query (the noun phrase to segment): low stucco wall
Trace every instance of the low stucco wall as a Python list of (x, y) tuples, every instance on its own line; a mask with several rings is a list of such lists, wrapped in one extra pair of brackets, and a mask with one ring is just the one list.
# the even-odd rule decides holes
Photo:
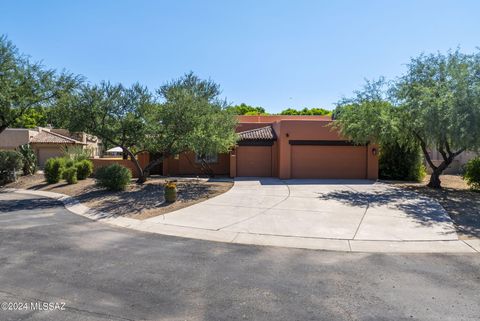
[[(94, 168), (94, 172), (96, 172), (99, 168), (107, 166), (114, 164), (118, 164), (127, 168), (131, 171), (132, 175), (132, 177), (137, 178), (139, 177), (139, 174), (133, 161), (131, 160), (126, 160), (119, 158), (93, 158), (89, 159), (93, 162)], [(141, 162), (141, 166), (144, 167), (142, 164)]]
[[(195, 163), (195, 154), (192, 152), (180, 154), (177, 159), (173, 157), (166, 158), (163, 163), (163, 174), (168, 176), (183, 175), (200, 175), (204, 174), (201, 169), (200, 165)], [(230, 171), (230, 155), (226, 153), (224, 154), (218, 154), (217, 158), (217, 162), (209, 164), (211, 169), (213, 170), (216, 175), (229, 175)]]

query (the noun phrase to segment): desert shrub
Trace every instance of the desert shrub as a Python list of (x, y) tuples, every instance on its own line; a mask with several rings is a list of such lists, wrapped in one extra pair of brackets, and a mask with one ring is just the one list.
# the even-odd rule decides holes
[(91, 157), (91, 153), (92, 153), (90, 149), (82, 147), (83, 146), (70, 146), (68, 147), (63, 147), (62, 150), (63, 156), (67, 159), (74, 161), (72, 162), (77, 162), (89, 159)]
[(23, 158), (23, 165), (22, 169), (24, 175), (34, 175), (38, 168), (37, 163), (37, 159), (36, 155), (34, 151), (29, 144), (24, 144), (19, 147), (18, 150), (21, 154)]
[(15, 151), (0, 151), (0, 184), (4, 184), (10, 182), (15, 181), (16, 177), (16, 171), (22, 169), (23, 165), (23, 157), (19, 152)]
[(480, 191), (480, 157), (476, 157), (467, 162), (464, 167), (463, 179), (465, 180), (471, 189), (476, 191)]
[(64, 179), (66, 180), (68, 184), (75, 184), (78, 182), (77, 177), (77, 168), (75, 167), (69, 167), (64, 170), (63, 175)]
[(61, 157), (56, 157), (58, 158), (51, 158), (46, 161), (44, 169), (44, 173), (46, 180), (49, 184), (58, 183), (62, 178), (63, 171), (65, 170), (65, 159)]
[(75, 166), (77, 170), (77, 176), (78, 180), (83, 180), (89, 177), (93, 172), (93, 163), (90, 161), (85, 159), (76, 163)]
[(61, 157), (65, 160), (64, 161), (65, 168), (70, 168), (75, 166), (75, 161), (72, 159), (70, 159), (66, 157)]
[(131, 179), (131, 173), (129, 169), (125, 167), (118, 164), (114, 164), (104, 167), (98, 169), (95, 175), (97, 185), (115, 191), (120, 190), (124, 190), (129, 183)]
[(397, 144), (382, 145), (379, 158), (379, 175), (381, 179), (414, 181), (422, 181), (426, 175), (426, 171), (423, 160), (423, 156), (421, 153), (419, 148), (408, 149)]

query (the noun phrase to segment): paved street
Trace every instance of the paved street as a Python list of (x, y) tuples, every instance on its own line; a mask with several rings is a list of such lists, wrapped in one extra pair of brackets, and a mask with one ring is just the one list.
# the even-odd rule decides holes
[(29, 195), (0, 193), (0, 302), (65, 302), (66, 311), (0, 311), (0, 320), (294, 320), (477, 320), (480, 313), (480, 254), (428, 255), (373, 254), (304, 250), (221, 243), (153, 234), (119, 228), (86, 219), (68, 212), (58, 201)]

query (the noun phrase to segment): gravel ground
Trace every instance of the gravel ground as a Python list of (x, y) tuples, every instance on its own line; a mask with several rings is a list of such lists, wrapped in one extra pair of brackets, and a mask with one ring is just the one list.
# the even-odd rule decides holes
[(74, 196), (81, 202), (90, 207), (110, 214), (114, 216), (122, 216), (140, 219), (145, 219), (177, 210), (205, 200), (223, 193), (229, 190), (233, 184), (229, 179), (221, 180), (198, 178), (177, 178), (178, 198), (177, 202), (171, 203), (165, 203), (163, 196), (163, 185), (168, 178), (155, 177), (150, 179), (142, 185), (136, 184), (134, 179), (125, 191), (117, 192), (112, 192), (95, 186), (95, 180), (91, 178), (77, 182), (77, 184), (69, 185), (64, 181), (54, 184), (47, 184), (42, 174), (37, 174), (32, 176), (23, 176), (17, 182), (7, 185), (7, 187), (23, 189), (28, 189), (48, 191)]
[(429, 175), (425, 178), (424, 182), (420, 183), (388, 182), (406, 188), (435, 199), (443, 206), (455, 223), (459, 237), (463, 239), (474, 238), (480, 237), (480, 193), (471, 191), (463, 179), (458, 175), (443, 175), (440, 177), (442, 184), (442, 189), (431, 189), (426, 186), (429, 180)]

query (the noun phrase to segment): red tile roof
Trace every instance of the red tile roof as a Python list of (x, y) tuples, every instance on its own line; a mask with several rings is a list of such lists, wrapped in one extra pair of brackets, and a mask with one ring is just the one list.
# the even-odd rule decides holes
[(30, 141), (32, 143), (56, 144), (81, 144), (83, 145), (84, 143), (76, 140), (69, 137), (58, 134), (53, 132), (45, 131), (41, 131), (41, 132), (33, 137)]
[(245, 140), (276, 140), (276, 136), (274, 131), (272, 127), (270, 126), (265, 126), (267, 127), (263, 127), (240, 132), (238, 134), (240, 137), (240, 141)]

